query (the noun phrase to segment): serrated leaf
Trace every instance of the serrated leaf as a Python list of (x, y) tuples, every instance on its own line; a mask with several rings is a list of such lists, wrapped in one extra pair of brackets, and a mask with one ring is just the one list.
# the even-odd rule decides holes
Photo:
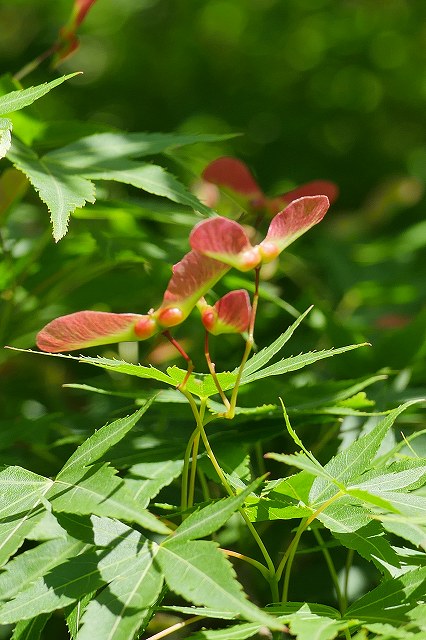
[(194, 640), (244, 640), (248, 638), (253, 638), (261, 628), (259, 624), (248, 623), (236, 624), (238, 625), (229, 626), (225, 629), (203, 630), (189, 636)]
[(115, 517), (130, 522), (136, 522), (143, 527), (161, 534), (166, 534), (170, 531), (165, 525), (146, 510), (141, 508), (139, 504), (127, 490), (123, 481), (116, 477), (116, 470), (106, 464), (99, 463), (88, 468), (70, 470), (65, 476), (57, 479), (47, 494), (47, 499), (51, 502), (53, 511), (82, 514), (93, 514), (110, 517)]
[(52, 89), (78, 74), (79, 73), (72, 73), (56, 79), (50, 82), (24, 89), (17, 90), (0, 97), (0, 115), (8, 114), (28, 106), (46, 94)]
[(68, 473), (73, 473), (75, 469), (86, 467), (102, 457), (109, 449), (120, 441), (135, 425), (150, 406), (154, 400), (153, 398), (140, 409), (130, 416), (124, 417), (104, 426), (87, 439), (72, 455), (65, 464), (57, 476), (57, 480), (66, 478)]
[(398, 578), (387, 580), (352, 604), (345, 613), (345, 619), (357, 618), (362, 621), (388, 623), (396, 625), (401, 625), (409, 621), (409, 612), (425, 598), (426, 567), (409, 572)]
[(7, 467), (7, 468), (0, 472), (0, 487), (3, 505), (0, 509), (0, 566), (5, 563), (8, 559), (21, 545), (25, 538), (33, 528), (41, 517), (44, 511), (42, 500), (52, 484), (52, 481), (19, 467)]
[(386, 536), (382, 526), (377, 522), (371, 521), (363, 526), (354, 528), (354, 517), (352, 513), (352, 522), (347, 517), (345, 522), (345, 514), (341, 512), (341, 514), (335, 511), (334, 515), (335, 521), (341, 515), (342, 518), (336, 525), (330, 524), (330, 519), (325, 520), (322, 513), (318, 518), (328, 528), (332, 531), (334, 537), (338, 539), (345, 547), (357, 551), (361, 556), (369, 561), (374, 563), (379, 570), (387, 575), (392, 575), (394, 570), (400, 568), (400, 562), (398, 556), (392, 547)]
[(224, 525), (231, 516), (238, 508), (242, 506), (247, 496), (258, 488), (263, 479), (258, 479), (250, 484), (236, 496), (225, 498), (195, 511), (188, 516), (173, 534), (173, 545), (179, 540), (193, 540), (210, 535)]
[(29, 148), (20, 143), (14, 142), (8, 154), (8, 158), (13, 162), (14, 166), (25, 174), (37, 192), (40, 198), (47, 206), (51, 215), (54, 239), (58, 241), (66, 234), (69, 216), (78, 207), (82, 207), (88, 202), (95, 203), (95, 187), (91, 181), (77, 174), (72, 174), (61, 169), (59, 165), (49, 164), (44, 158), (40, 158)]
[(7, 153), (11, 145), (11, 139), (12, 123), (9, 119), (5, 118), (0, 118), (0, 159), (4, 157)]
[(95, 168), (109, 160), (115, 160), (119, 158), (136, 158), (150, 155), (154, 155), (188, 145), (221, 141), (234, 137), (233, 134), (216, 135), (212, 134), (191, 134), (185, 135), (144, 132), (130, 133), (123, 132), (115, 133), (108, 132), (84, 137), (71, 144), (49, 153), (50, 159), (64, 166), (77, 169)]
[(80, 598), (82, 593), (94, 590), (102, 586), (103, 582), (97, 568), (98, 557), (94, 551), (88, 551), (54, 568), (45, 576), (37, 580), (30, 586), (0, 608), (0, 624), (7, 624), (22, 620), (28, 620), (42, 613), (47, 613), (68, 605)]
[(120, 182), (134, 186), (154, 195), (165, 197), (173, 201), (190, 207), (200, 212), (207, 214), (211, 213), (211, 210), (200, 202), (180, 181), (162, 167), (157, 165), (138, 162), (126, 159), (110, 162), (107, 167), (95, 167), (87, 169), (82, 172), (86, 177), (96, 180), (111, 180)]
[(45, 542), (32, 549), (26, 551), (18, 556), (3, 567), (4, 571), (0, 575), (0, 599), (5, 600), (12, 598), (22, 589), (23, 585), (28, 585), (35, 580), (46, 573), (69, 557), (80, 553), (86, 546), (83, 542), (70, 538), (63, 538)]
[(171, 539), (158, 548), (157, 559), (164, 573), (165, 579), (172, 591), (197, 605), (201, 605), (224, 610), (249, 620), (263, 624), (273, 629), (279, 629), (283, 626), (274, 618), (263, 612), (245, 598), (241, 586), (236, 580), (232, 566), (220, 551), (214, 542), (198, 541), (175, 542)]
[(399, 471), (396, 470), (395, 465), (391, 465), (386, 469), (386, 473), (383, 473), (383, 469), (376, 470), (368, 475), (368, 479), (363, 480), (364, 476), (361, 476), (360, 480), (357, 484), (352, 486), (368, 491), (380, 490), (380, 492), (389, 491), (407, 488), (414, 488), (421, 485), (426, 475), (426, 464), (421, 460), (414, 460), (414, 465), (410, 468)]
[(407, 521), (407, 518), (404, 516), (399, 518), (393, 517), (388, 518), (384, 517), (380, 518), (383, 527), (388, 531), (410, 542), (417, 547), (421, 547), (426, 551), (426, 525), (418, 523)]
[(337, 348), (333, 348), (326, 350), (309, 352), (283, 359), (273, 364), (250, 375), (243, 373), (241, 385), (248, 384), (256, 380), (275, 375), (280, 375), (303, 368), (320, 360), (344, 353), (367, 345), (369, 343), (363, 343)]
[[(211, 375), (209, 374), (196, 374), (190, 376), (185, 388), (191, 393), (201, 398), (206, 398), (218, 394), (217, 388)], [(217, 377), (223, 390), (227, 390), (233, 387), (235, 383), (236, 377), (235, 373), (225, 372), (217, 373)], [(167, 367), (167, 373), (173, 381), (173, 384), (176, 386), (181, 383), (186, 375), (186, 371), (175, 366)]]
[[(357, 480), (362, 473), (371, 468), (373, 460), (384, 437), (398, 416), (407, 408), (418, 401), (410, 401), (393, 410), (368, 433), (351, 444), (348, 448), (341, 452), (329, 461), (324, 467), (325, 471), (328, 473), (340, 484), (347, 485)], [(319, 477), (314, 482), (310, 494), (310, 500), (313, 505), (318, 505), (332, 497), (336, 492), (335, 484), (323, 478)]]
[[(292, 336), (297, 328), (313, 308), (311, 305), (304, 313), (302, 313), (292, 325), (272, 343), (251, 357), (247, 362), (244, 368), (244, 377), (248, 377), (263, 367), (279, 352)], [(237, 373), (238, 369), (234, 372)]]
[(333, 483), (337, 489), (338, 485), (334, 480), (333, 476), (326, 472), (324, 468), (315, 459), (311, 459), (307, 454), (300, 452), (290, 455), (271, 452), (264, 455), (269, 459), (272, 459), (285, 464), (291, 467), (295, 467), (305, 471), (316, 477), (322, 478), (329, 482)]
[(70, 637), (71, 640), (76, 640), (79, 628), (81, 624), (81, 618), (85, 609), (87, 605), (94, 596), (96, 592), (90, 592), (92, 593), (87, 593), (74, 604), (68, 608), (69, 612), (66, 616), (66, 622)]
[(260, 498), (256, 499), (251, 497), (247, 500), (246, 511), (252, 521), (299, 518), (309, 517), (312, 513), (312, 509), (308, 506), (308, 496), (310, 488), (315, 477), (304, 470), (294, 475), (286, 478), (268, 482), (265, 487)]
[(299, 640), (333, 640), (339, 633), (341, 629), (348, 626), (344, 623), (324, 617), (319, 617), (315, 619), (302, 619), (294, 617), (290, 623), (290, 627), (292, 634), (296, 635)]
[(143, 378), (156, 380), (170, 385), (175, 386), (174, 380), (171, 379), (168, 375), (152, 366), (147, 367), (139, 365), (130, 364), (124, 361), (110, 359), (99, 357), (96, 358), (81, 356), (77, 358), (73, 358), (81, 362), (90, 364), (107, 370)]
[(168, 485), (181, 473), (183, 466), (183, 460), (165, 460), (161, 462), (145, 462), (134, 465), (129, 469), (129, 473), (125, 478), (125, 483), (134, 498), (140, 505), (143, 508), (147, 507), (151, 499), (157, 495), (162, 488)]
[(153, 559), (147, 548), (147, 552), (137, 558), (133, 563), (133, 570), (123, 577), (114, 580), (93, 600), (89, 603), (82, 618), (82, 626), (77, 636), (78, 640), (131, 640), (143, 624), (150, 616), (150, 608), (156, 601), (161, 591), (163, 580), (162, 576), (153, 563)]
[(19, 621), (14, 630), (11, 640), (37, 640), (39, 639), (44, 628), (51, 615), (50, 613), (48, 614), (41, 614), (30, 620)]

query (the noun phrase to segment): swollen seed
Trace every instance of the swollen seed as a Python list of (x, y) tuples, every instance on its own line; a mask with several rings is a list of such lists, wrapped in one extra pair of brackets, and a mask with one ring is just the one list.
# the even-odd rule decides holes
[(216, 322), (217, 318), (217, 314), (216, 310), (211, 307), (207, 307), (203, 312), (201, 318), (204, 326), (208, 331), (212, 331)]
[(265, 263), (269, 262), (275, 259), (280, 253), (279, 248), (274, 242), (269, 241), (265, 240), (259, 246), (259, 250), (261, 254), (262, 258)]
[(136, 323), (134, 327), (134, 331), (138, 338), (143, 340), (151, 337), (156, 331), (158, 327), (154, 319), (149, 315), (147, 315), (140, 318)]
[(261, 256), (258, 247), (254, 247), (241, 252), (239, 256), (239, 266), (240, 270), (244, 271), (248, 271), (258, 266), (261, 260)]
[(183, 312), (178, 308), (169, 308), (162, 311), (159, 315), (158, 320), (160, 324), (164, 327), (171, 327), (179, 324), (183, 321), (184, 317)]

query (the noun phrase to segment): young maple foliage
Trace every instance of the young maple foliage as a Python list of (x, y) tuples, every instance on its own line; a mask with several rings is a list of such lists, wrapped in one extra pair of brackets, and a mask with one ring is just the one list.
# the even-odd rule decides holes
[[(126, 313), (120, 314), (104, 312), (82, 311), (57, 318), (44, 327), (37, 336), (37, 345), (41, 350), (54, 353), (117, 342), (148, 339), (159, 331), (164, 331), (183, 322), (203, 297), (222, 277), (232, 267), (247, 271), (275, 258), (291, 243), (323, 218), (329, 207), (329, 201), (327, 195), (303, 196), (293, 201), (272, 219), (265, 238), (258, 245), (252, 246), (244, 228), (235, 221), (218, 216), (203, 221), (196, 225), (189, 236), (192, 250), (175, 265), (161, 304), (157, 310), (151, 310), (145, 315)], [(199, 304), (204, 325), (213, 334), (246, 331), (250, 314), (250, 305), (247, 292), (240, 290), (229, 294), (207, 309), (206, 304)]]
[[(334, 183), (324, 180), (316, 180), (305, 184), (292, 190), (273, 198), (266, 196), (244, 162), (232, 157), (220, 157), (209, 164), (201, 175), (205, 181), (230, 190), (248, 200), (250, 207), (256, 210), (265, 210), (272, 214), (276, 214), (286, 205), (304, 196), (314, 196), (318, 194), (326, 195), (332, 204), (338, 196), (338, 188)], [(217, 202), (209, 204), (213, 207)]]

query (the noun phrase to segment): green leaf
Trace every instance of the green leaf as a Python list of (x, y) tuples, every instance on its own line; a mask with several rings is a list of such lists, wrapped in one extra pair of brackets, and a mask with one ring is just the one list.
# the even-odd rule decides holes
[(260, 624), (246, 623), (229, 626), (225, 629), (203, 630), (189, 636), (194, 640), (244, 640), (248, 638), (253, 638), (261, 628)]
[(47, 622), (51, 616), (50, 612), (49, 614), (41, 614), (34, 618), (27, 620), (19, 621), (14, 630), (11, 640), (38, 640)]
[(315, 476), (303, 471), (287, 478), (268, 482), (265, 487), (260, 498), (249, 497), (245, 509), (247, 514), (252, 521), (258, 521), (282, 519), (302, 518), (311, 516), (314, 511), (308, 506), (308, 496), (310, 488)]
[(0, 472), (0, 490), (2, 497), (2, 505), (0, 509), (0, 566), (4, 564), (8, 559), (21, 545), (24, 540), (40, 519), (44, 511), (42, 501), (52, 484), (52, 481), (19, 467), (11, 466)]
[(28, 106), (46, 94), (52, 89), (78, 74), (79, 73), (73, 73), (61, 77), (47, 83), (25, 89), (17, 90), (0, 97), (0, 115), (8, 114)]
[(97, 431), (83, 443), (67, 461), (57, 476), (57, 480), (66, 478), (69, 473), (73, 474), (74, 470), (90, 465), (104, 455), (109, 449), (120, 441), (135, 425), (153, 402), (154, 397), (140, 409), (130, 416), (125, 417), (106, 425)]
[(275, 375), (280, 375), (303, 368), (317, 361), (347, 352), (368, 345), (368, 343), (363, 343), (337, 348), (333, 348), (326, 350), (309, 352), (283, 359), (248, 376), (244, 371), (240, 385), (248, 384), (256, 380)]
[(305, 471), (314, 476), (322, 478), (333, 484), (338, 486), (333, 477), (328, 473), (325, 470), (315, 459), (313, 459), (303, 452), (299, 452), (291, 455), (274, 453), (275, 452), (270, 452), (264, 455), (269, 459), (272, 459), (285, 464), (291, 467), (295, 467)]
[(357, 484), (351, 486), (370, 491), (380, 490), (380, 492), (389, 491), (407, 488), (415, 488), (422, 485), (426, 475), (426, 465), (423, 460), (415, 459), (410, 465), (402, 463), (409, 467), (399, 471), (397, 470), (401, 464), (397, 465), (398, 463), (390, 465), (385, 468), (385, 474), (383, 469), (373, 470), (365, 480), (366, 474), (362, 476)]
[(297, 636), (298, 640), (333, 640), (339, 633), (341, 629), (348, 626), (344, 623), (324, 617), (319, 617), (312, 619), (306, 619), (294, 617), (290, 623), (291, 633)]
[(398, 517), (400, 518), (389, 516), (391, 517), (381, 517), (380, 519), (383, 526), (386, 530), (410, 542), (417, 547), (421, 547), (426, 551), (426, 524), (411, 522), (404, 516)]
[[(292, 336), (294, 332), (311, 310), (312, 310), (313, 306), (311, 306), (303, 313), (296, 320), (290, 327), (269, 346), (264, 348), (249, 359), (244, 368), (244, 377), (248, 377), (260, 369), (272, 359), (274, 355), (279, 352)], [(233, 372), (234, 373), (238, 373), (238, 369)]]
[(89, 603), (82, 618), (82, 626), (78, 635), (78, 640), (131, 640), (140, 628), (150, 617), (150, 608), (156, 601), (161, 591), (163, 580), (162, 576), (153, 563), (153, 559), (147, 547), (145, 552), (133, 561), (132, 571), (114, 580), (93, 600)]
[[(393, 410), (368, 433), (354, 442), (346, 449), (330, 460), (324, 467), (325, 471), (339, 483), (343, 485), (347, 485), (357, 480), (362, 473), (371, 468), (375, 456), (384, 437), (398, 416), (407, 408), (418, 401), (417, 400), (408, 402)], [(334, 483), (318, 476), (314, 482), (310, 494), (310, 498), (312, 505), (319, 505), (332, 497), (336, 492), (336, 488)]]
[[(375, 521), (371, 521), (364, 526), (355, 528), (345, 523), (347, 529), (353, 529), (344, 533), (345, 526), (341, 520), (338, 525), (331, 528), (320, 515), (318, 519), (333, 532), (333, 536), (339, 540), (345, 547), (354, 550), (367, 560), (374, 563), (379, 570), (387, 575), (393, 575), (395, 569), (400, 568), (400, 562), (398, 556), (389, 542), (381, 525)], [(334, 516), (339, 516), (336, 512)]]
[(102, 586), (103, 582), (97, 568), (98, 557), (94, 551), (88, 551), (73, 558), (55, 567), (45, 576), (37, 580), (13, 599), (3, 605), (0, 609), (0, 624), (6, 624), (30, 619), (42, 613), (46, 613), (65, 606), (80, 598), (82, 593), (94, 590)]
[(166, 460), (159, 462), (146, 462), (134, 465), (129, 469), (129, 473), (125, 478), (125, 482), (126, 486), (130, 491), (133, 497), (140, 505), (143, 508), (147, 507), (151, 499), (155, 497), (163, 487), (168, 485), (181, 473), (183, 466), (183, 460)]
[(238, 508), (242, 506), (247, 496), (248, 496), (258, 488), (263, 479), (258, 479), (246, 487), (242, 492), (235, 496), (222, 499), (203, 508), (195, 511), (188, 516), (173, 534), (173, 545), (178, 540), (192, 540), (210, 535), (224, 525), (231, 516)]
[(168, 375), (152, 366), (147, 367), (139, 365), (130, 364), (124, 361), (110, 359), (99, 357), (95, 358), (82, 356), (80, 357), (71, 357), (84, 363), (91, 364), (109, 371), (113, 371), (142, 378), (156, 380), (170, 385), (175, 386), (175, 383)]
[(192, 208), (197, 211), (207, 214), (211, 213), (210, 209), (204, 205), (180, 182), (175, 177), (160, 166), (128, 160), (119, 160), (110, 163), (104, 168), (89, 168), (82, 172), (86, 177), (96, 180), (111, 180), (120, 182), (134, 186), (152, 194), (168, 198), (174, 202), (179, 203)]
[(92, 182), (77, 174), (72, 174), (63, 170), (57, 165), (49, 164), (44, 158), (40, 158), (29, 148), (20, 143), (14, 142), (7, 156), (16, 168), (24, 173), (36, 190), (40, 198), (47, 206), (51, 215), (54, 239), (58, 241), (66, 234), (69, 216), (78, 207), (82, 207), (88, 202), (95, 203), (95, 188)]
[(166, 534), (170, 531), (165, 525), (146, 510), (142, 508), (127, 489), (123, 480), (116, 477), (116, 470), (106, 464), (100, 463), (87, 468), (70, 470), (55, 481), (47, 496), (52, 505), (53, 511), (82, 514), (94, 514), (103, 516), (114, 517), (139, 524), (143, 527), (161, 534)]
[(22, 553), (3, 567), (4, 571), (0, 575), (0, 599), (5, 600), (10, 599), (22, 590), (23, 585), (28, 585), (47, 573), (54, 567), (60, 564), (66, 559), (81, 552), (85, 546), (83, 542), (70, 538), (62, 538), (44, 542), (36, 547)]
[(125, 158), (135, 158), (157, 154), (184, 146), (200, 143), (218, 142), (234, 137), (233, 134), (216, 135), (212, 134), (192, 134), (186, 135), (142, 132), (132, 133), (121, 132), (112, 134), (108, 132), (84, 137), (71, 144), (49, 153), (50, 160), (67, 167), (80, 170), (95, 169), (100, 165), (104, 165), (109, 161)]
[(8, 119), (0, 118), (0, 159), (4, 157), (7, 153), (11, 145), (11, 140), (12, 122)]
[(356, 618), (362, 621), (388, 623), (396, 625), (401, 625), (409, 621), (409, 612), (424, 599), (426, 578), (426, 566), (416, 570), (412, 570), (400, 577), (384, 581), (377, 587), (359, 599), (348, 608), (345, 615), (346, 619)]
[(79, 628), (80, 628), (82, 615), (87, 605), (96, 593), (91, 591), (91, 593), (87, 593), (68, 608), (69, 612), (66, 616), (66, 622), (70, 636), (71, 640), (76, 640)]
[[(200, 398), (206, 398), (218, 394), (217, 388), (211, 375), (209, 374), (197, 374), (190, 375), (190, 377), (186, 385), (186, 390)], [(236, 379), (236, 374), (228, 372), (222, 372), (217, 374), (217, 377), (223, 390), (228, 390), (234, 386)], [(176, 366), (167, 367), (167, 373), (173, 381), (173, 384), (176, 386), (181, 383), (186, 375), (186, 370), (181, 369)]]
[(202, 541), (178, 541), (174, 544), (172, 538), (158, 547), (157, 559), (164, 573), (165, 579), (170, 589), (196, 605), (200, 605), (224, 610), (251, 621), (260, 623), (274, 629), (279, 629), (283, 626), (271, 616), (263, 612), (245, 598), (241, 586), (236, 580), (232, 566), (227, 560), (214, 542)]

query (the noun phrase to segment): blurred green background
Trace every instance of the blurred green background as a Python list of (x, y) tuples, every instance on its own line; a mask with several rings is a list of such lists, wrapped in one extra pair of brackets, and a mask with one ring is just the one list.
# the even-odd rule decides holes
[[(392, 177), (425, 178), (426, 80), (426, 6), (421, 0), (230, 0), (97, 0), (81, 28), (81, 47), (61, 68), (61, 72), (81, 70), (85, 73), (45, 100), (42, 113), (58, 117), (73, 117), (111, 124), (128, 130), (167, 131), (174, 129), (242, 132), (243, 136), (232, 148), (252, 165), (266, 190), (275, 191), (286, 181), (298, 183), (320, 177), (332, 179), (341, 187), (341, 206), (359, 206), (383, 180)], [(0, 54), (3, 71), (15, 71), (51, 45), (70, 11), (71, 0), (2, 0), (0, 7)], [(25, 80), (35, 82), (46, 80), (46, 66)]]
[[(426, 4), (421, 0), (158, 0), (97, 0), (80, 29), (80, 49), (58, 68), (62, 74), (77, 70), (85, 72), (46, 96), (31, 112), (48, 121), (80, 120), (80, 135), (109, 126), (130, 131), (240, 132), (241, 136), (222, 144), (189, 148), (168, 162), (180, 179), (190, 186), (210, 160), (227, 153), (245, 160), (269, 196), (319, 177), (336, 182), (341, 194), (324, 221), (284, 254), (274, 278), (265, 285), (269, 296), (258, 319), (257, 340), (262, 347), (293, 320), (277, 301), (281, 299), (301, 312), (311, 303), (317, 305), (311, 320), (294, 339), (291, 352), (368, 340), (374, 348), (360, 350), (316, 368), (314, 376), (351, 378), (387, 369), (391, 382), (381, 384), (381, 406), (389, 406), (404, 397), (423, 392), (426, 346), (426, 287), (424, 179), (426, 175)], [(37, 330), (55, 316), (86, 308), (143, 313), (160, 301), (170, 273), (170, 265), (186, 253), (188, 232), (196, 218), (189, 212), (179, 219), (174, 208), (145, 199), (133, 189), (102, 183), (98, 185), (98, 203), (72, 218), (69, 235), (56, 246), (51, 239), (47, 212), (31, 190), (2, 216), (5, 253), (2, 276), (1, 343), (31, 348)], [(3, 352), (1, 356), (4, 418), (13, 431), (4, 446), (12, 443), (18, 421), (39, 419), (56, 410), (61, 425), (76, 419), (70, 411), (105, 416), (111, 401), (97, 397), (93, 402), (59, 385), (95, 375), (83, 367), (62, 361)], [(71, 0), (1, 0), (0, 5), (0, 56), (2, 71), (14, 73), (50, 46), (71, 12)], [(69, 127), (61, 124), (43, 130), (34, 143), (42, 150), (68, 141)], [(235, 365), (228, 356), (241, 346), (230, 337), (215, 346), (220, 369)], [(47, 62), (22, 80), (25, 87), (57, 76)], [(202, 337), (196, 321), (178, 331), (181, 339), (191, 335), (190, 348)], [(227, 286), (242, 286), (234, 272), (224, 281)], [(141, 359), (148, 357), (150, 347), (141, 345)], [(131, 199), (133, 210), (116, 204)], [(13, 288), (7, 274), (16, 270)]]

